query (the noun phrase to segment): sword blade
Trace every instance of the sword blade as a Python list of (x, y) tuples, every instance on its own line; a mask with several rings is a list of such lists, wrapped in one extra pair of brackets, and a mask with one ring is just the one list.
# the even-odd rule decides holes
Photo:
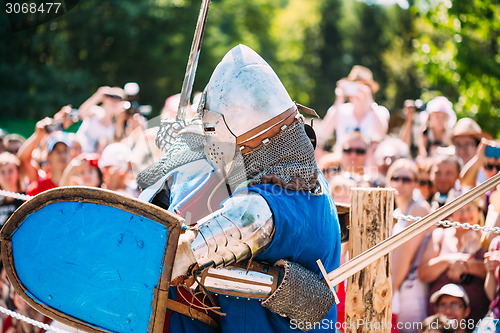
[(176, 117), (176, 121), (184, 121), (185, 119), (186, 112), (190, 99), (192, 91), (195, 75), (197, 68), (201, 46), (210, 4), (211, 0), (202, 0), (201, 6), (194, 35), (190, 53), (187, 65), (184, 79), (181, 91), (180, 101)]
[(416, 222), (401, 232), (392, 236), (380, 243), (350, 260), (338, 268), (328, 273), (326, 278), (331, 286), (335, 286), (347, 278), (363, 269), (375, 261), (427, 229), (436, 223), (475, 199), (492, 189), (500, 183), (500, 173), (458, 197), (452, 201), (426, 216), (421, 220)]

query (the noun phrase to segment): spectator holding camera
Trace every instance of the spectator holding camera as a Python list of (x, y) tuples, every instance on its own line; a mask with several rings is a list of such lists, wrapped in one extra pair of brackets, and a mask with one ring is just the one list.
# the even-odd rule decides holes
[(101, 152), (107, 144), (111, 143), (115, 139), (117, 119), (122, 119), (122, 124), (124, 120), (124, 107), (123, 102), (126, 94), (122, 88), (116, 87), (102, 86), (80, 106), (79, 110), (82, 123), (76, 134), (83, 143), (83, 152)]
[(461, 175), (461, 184), (468, 186), (473, 186), (477, 185), (477, 175), (480, 170), (484, 170), (486, 180), (496, 175), (500, 170), (500, 144), (497, 142), (483, 138), (478, 146), (475, 154), (467, 163), (463, 168)]
[(416, 135), (416, 131), (420, 127), (420, 123), (416, 120), (421, 118), (419, 113), (417, 113), (425, 110), (425, 105), (422, 100), (418, 99), (418, 100), (407, 99), (404, 103), (403, 108), (403, 112), (405, 120), (401, 129), (400, 135), (400, 139), (407, 144), (411, 152), (412, 156), (416, 156), (416, 153), (418, 149), (417, 144)]
[[(40, 177), (28, 186), (27, 194), (32, 196), (61, 185), (61, 181), (63, 173), (70, 161), (70, 152), (71, 142), (68, 137), (68, 134), (61, 131), (57, 131), (49, 136), (46, 141), (46, 149), (47, 153), (46, 158), (46, 177)], [(31, 158), (27, 158), (27, 154), (24, 150), (21, 155), (23, 164), (27, 169), (32, 168), (34, 169), (31, 173), (37, 172), (31, 162)]]
[(379, 90), (379, 84), (374, 80), (371, 70), (363, 66), (356, 65), (352, 69), (347, 77), (338, 81), (335, 91), (335, 102), (328, 110), (326, 115), (321, 125), (321, 130), (318, 136), (318, 146), (322, 147), (330, 134), (335, 131), (336, 141), (334, 152), (340, 155), (342, 148), (342, 144), (345, 140), (346, 135), (357, 130), (369, 141), (379, 141), (383, 139), (387, 133), (390, 114), (386, 108), (375, 103), (374, 98), (374, 94)]
[[(63, 172), (70, 160), (70, 152), (71, 142), (68, 137), (68, 134), (61, 131), (64, 128), (70, 125), (72, 121), (69, 117), (71, 109), (70, 105), (64, 107), (55, 114), (53, 119), (47, 117), (37, 122), (35, 131), (23, 144), (20, 148), (17, 154), (21, 164), (21, 170), (26, 179), (29, 184), (27, 191), (27, 195), (35, 195), (48, 189), (53, 188), (59, 185)], [(37, 155), (38, 159), (33, 157)], [(37, 154), (34, 154), (35, 150)]]
[(451, 145), (451, 135), (452, 129), (456, 122), (457, 118), (451, 102), (445, 96), (438, 96), (428, 102), (426, 108), (426, 113), (423, 114), (428, 116), (424, 129), (423, 127), (420, 137), (418, 141), (418, 155), (421, 157), (425, 157), (432, 156), (437, 147), (446, 147)]

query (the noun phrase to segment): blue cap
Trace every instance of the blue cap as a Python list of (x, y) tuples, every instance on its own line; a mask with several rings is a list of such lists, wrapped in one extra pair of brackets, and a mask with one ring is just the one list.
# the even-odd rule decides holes
[(69, 137), (68, 133), (58, 131), (50, 136), (47, 140), (47, 145), (48, 153), (51, 153), (56, 144), (60, 142), (65, 144), (67, 147), (71, 147), (71, 141)]

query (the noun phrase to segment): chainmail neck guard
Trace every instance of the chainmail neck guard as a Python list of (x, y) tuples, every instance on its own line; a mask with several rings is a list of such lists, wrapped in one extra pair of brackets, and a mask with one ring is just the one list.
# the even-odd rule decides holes
[(140, 187), (144, 189), (152, 185), (170, 171), (180, 166), (196, 160), (205, 158), (204, 147), (206, 143), (204, 135), (190, 132), (180, 132), (170, 146), (169, 145), (163, 156), (157, 163), (140, 172), (137, 177), (137, 182)]
[[(305, 132), (303, 123), (299, 121), (275, 135), (269, 142), (258, 147), (252, 152), (244, 155), (238, 152), (235, 157), (232, 170), (227, 180), (228, 185), (234, 190), (243, 185), (250, 185), (271, 183), (292, 190), (306, 190), (315, 193), (320, 189), (317, 180), (319, 170), (315, 160), (313, 147)], [(137, 180), (138, 185), (143, 189), (150, 186), (170, 171), (180, 166), (196, 160), (206, 158), (204, 151), (206, 141), (204, 136), (196, 133), (188, 132), (181, 132), (167, 149), (163, 157), (155, 164), (139, 173)]]
[(245, 155), (237, 154), (233, 170), (228, 178), (228, 182), (231, 188), (235, 188), (243, 182), (248, 181), (250, 185), (271, 183), (292, 190), (306, 190), (315, 193), (319, 191), (319, 184), (317, 178), (319, 173), (314, 154), (314, 149), (305, 131), (303, 123), (299, 121), (275, 135), (269, 142), (258, 147), (252, 152)]

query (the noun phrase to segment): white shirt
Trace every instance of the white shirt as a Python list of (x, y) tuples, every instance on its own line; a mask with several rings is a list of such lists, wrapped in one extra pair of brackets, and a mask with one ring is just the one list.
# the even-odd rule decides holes
[(337, 110), (335, 129), (336, 138), (335, 151), (339, 153), (343, 141), (346, 135), (357, 130), (367, 139), (371, 141), (378, 141), (383, 139), (383, 136), (379, 135), (374, 124), (375, 119), (373, 118), (375, 114), (387, 131), (390, 114), (388, 109), (373, 102), (372, 108), (374, 112), (368, 112), (360, 122), (354, 117), (353, 106), (351, 103), (346, 103), (339, 106)]
[(88, 118), (84, 119), (76, 134), (80, 141), (83, 141), (82, 148), (84, 152), (95, 152), (99, 139), (103, 137), (110, 141), (114, 138), (115, 130), (115, 125), (105, 126), (99, 120), (105, 115), (101, 114), (106, 111), (101, 108), (95, 110), (97, 113), (92, 116)]

